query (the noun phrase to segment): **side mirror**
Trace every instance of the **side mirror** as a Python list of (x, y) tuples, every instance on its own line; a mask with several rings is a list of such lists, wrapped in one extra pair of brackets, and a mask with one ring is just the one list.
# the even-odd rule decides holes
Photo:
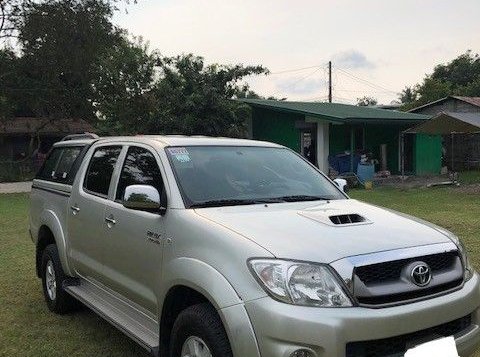
[(155, 187), (148, 185), (131, 185), (126, 187), (124, 195), (123, 202), (124, 207), (131, 209), (152, 212), (157, 212), (161, 214), (164, 214), (166, 210), (166, 204), (162, 208), (162, 204), (159, 192)]
[(337, 178), (338, 179), (334, 179), (333, 181), (342, 191), (346, 193), (348, 191), (348, 187), (347, 182), (345, 179)]

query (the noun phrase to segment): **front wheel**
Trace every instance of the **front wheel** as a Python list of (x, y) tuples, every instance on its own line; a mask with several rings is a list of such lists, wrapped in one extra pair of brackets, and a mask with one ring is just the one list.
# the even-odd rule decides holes
[(172, 329), (171, 342), (171, 357), (233, 357), (229, 341), (222, 323), (215, 309), (210, 304), (199, 304), (190, 307), (181, 312), (177, 318)]

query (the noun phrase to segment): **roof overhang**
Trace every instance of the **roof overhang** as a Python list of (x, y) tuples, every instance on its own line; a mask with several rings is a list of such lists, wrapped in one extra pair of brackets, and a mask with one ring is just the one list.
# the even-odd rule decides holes
[(480, 113), (468, 113), (446, 112), (442, 112), (431, 119), (418, 125), (404, 131), (404, 133), (416, 134), (445, 135), (455, 133), (480, 133)]

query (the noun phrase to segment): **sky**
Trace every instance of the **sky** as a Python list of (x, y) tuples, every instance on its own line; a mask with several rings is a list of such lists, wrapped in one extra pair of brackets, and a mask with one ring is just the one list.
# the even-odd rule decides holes
[(403, 88), (420, 82), (437, 64), (446, 63), (469, 49), (476, 53), (480, 52), (480, 0), (353, 0), (241, 0), (138, 0), (137, 4), (127, 5), (127, 12), (121, 11), (115, 15), (114, 22), (136, 36), (142, 36), (155, 49), (168, 56), (187, 53), (203, 56), (208, 63), (263, 65), (270, 70), (271, 75), (246, 78), (252, 89), (260, 95), (306, 101), (325, 101), (328, 93), (328, 61), (332, 61), (333, 101), (343, 103), (355, 103), (358, 97), (372, 96), (385, 105), (396, 99)]

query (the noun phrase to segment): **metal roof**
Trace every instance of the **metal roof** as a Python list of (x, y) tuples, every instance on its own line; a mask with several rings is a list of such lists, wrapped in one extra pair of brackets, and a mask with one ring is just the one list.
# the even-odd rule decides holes
[(52, 120), (45, 118), (21, 117), (10, 119), (0, 120), (0, 135), (18, 135), (31, 134), (38, 131), (40, 134), (49, 135), (61, 135), (73, 133), (81, 133), (94, 130), (92, 125), (81, 119), (60, 119)]
[(444, 135), (454, 133), (480, 133), (480, 113), (448, 112), (442, 112), (431, 119), (405, 131), (405, 133), (419, 133), (437, 135)]
[(425, 104), (409, 110), (409, 112), (415, 112), (421, 109), (437, 104), (441, 103), (449, 99), (456, 99), (470, 104), (476, 106), (480, 107), (480, 97), (476, 97), (458, 96), (451, 95), (446, 97), (445, 97)]
[(452, 96), (452, 97), (462, 101), (466, 102), (475, 106), (476, 106), (480, 107), (480, 97), (475, 97), (457, 96)]
[(263, 108), (276, 111), (296, 113), (318, 119), (326, 120), (334, 122), (349, 123), (396, 123), (403, 124), (407, 122), (417, 122), (426, 120), (430, 118), (429, 116), (399, 111), (382, 109), (335, 103), (311, 102), (299, 102), (251, 99), (241, 99), (239, 100), (254, 107)]

